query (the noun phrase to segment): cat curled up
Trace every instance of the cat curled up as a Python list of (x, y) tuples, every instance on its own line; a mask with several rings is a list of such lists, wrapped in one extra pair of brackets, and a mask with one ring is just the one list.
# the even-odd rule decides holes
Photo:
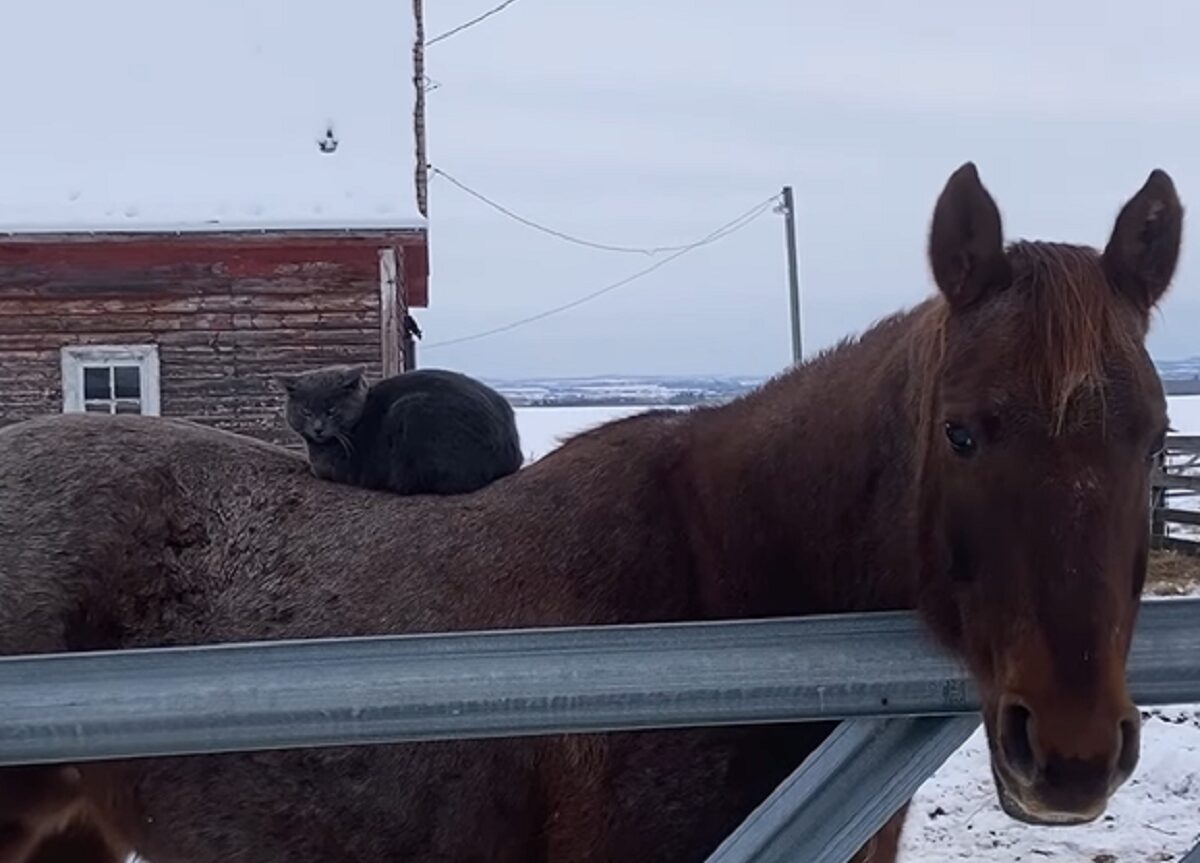
[(321, 479), (404, 495), (469, 493), (520, 469), (523, 460), (514, 413), (506, 399), (485, 384), (458, 372), (422, 368), (368, 384), (363, 366), (332, 366), (295, 375), (276, 375), (276, 382), (285, 390), (287, 424), (305, 440), (312, 472)]

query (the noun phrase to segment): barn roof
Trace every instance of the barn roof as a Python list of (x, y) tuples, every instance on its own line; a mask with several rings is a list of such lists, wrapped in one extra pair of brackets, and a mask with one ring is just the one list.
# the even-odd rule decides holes
[(5, 92), (0, 117), (0, 232), (171, 231), (263, 229), (404, 229), (424, 226), (417, 196), (414, 49), (417, 21), (412, 0), (211, 0), (199, 3), (147, 0), (36, 0), (6, 8), (0, 70)]

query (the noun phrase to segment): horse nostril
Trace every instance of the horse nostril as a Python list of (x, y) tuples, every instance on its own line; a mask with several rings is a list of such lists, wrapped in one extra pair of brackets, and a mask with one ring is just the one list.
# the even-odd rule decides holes
[(1119, 752), (1116, 765), (1119, 774), (1122, 780), (1132, 774), (1139, 760), (1140, 742), (1140, 715), (1135, 708), (1127, 718), (1121, 719), (1120, 726)]
[(1032, 739), (1032, 713), (1023, 703), (1006, 697), (1001, 705), (999, 727), (1001, 750), (1008, 767), (1015, 777), (1026, 782), (1032, 781), (1036, 772), (1037, 760)]

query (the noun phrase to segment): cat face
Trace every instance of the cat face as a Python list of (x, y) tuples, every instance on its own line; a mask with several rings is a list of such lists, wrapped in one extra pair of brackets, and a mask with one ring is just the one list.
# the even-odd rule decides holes
[(367, 397), (368, 387), (363, 366), (333, 366), (296, 375), (277, 375), (275, 381), (287, 394), (285, 413), (289, 426), (310, 443), (324, 444), (349, 434), (361, 417)]

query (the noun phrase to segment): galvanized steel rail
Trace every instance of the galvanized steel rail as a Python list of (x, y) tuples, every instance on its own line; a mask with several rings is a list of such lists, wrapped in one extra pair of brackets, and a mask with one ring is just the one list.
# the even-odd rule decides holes
[[(932, 647), (912, 614), (891, 613), (741, 622), (535, 630), (230, 645), (0, 659), (0, 765), (406, 741), (883, 716), (957, 714), (976, 710), (976, 698), (964, 669)], [(1129, 668), (1133, 697), (1142, 705), (1200, 702), (1200, 600), (1148, 601), (1143, 607)]]
[(849, 720), (841, 723), (834, 733), (729, 836), (705, 863), (845, 863), (861, 848), (971, 734), (981, 721), (975, 715), (947, 717), (917, 717)]
[(1180, 863), (1200, 863), (1200, 844), (1197, 844), (1195, 848), (1192, 849)]

